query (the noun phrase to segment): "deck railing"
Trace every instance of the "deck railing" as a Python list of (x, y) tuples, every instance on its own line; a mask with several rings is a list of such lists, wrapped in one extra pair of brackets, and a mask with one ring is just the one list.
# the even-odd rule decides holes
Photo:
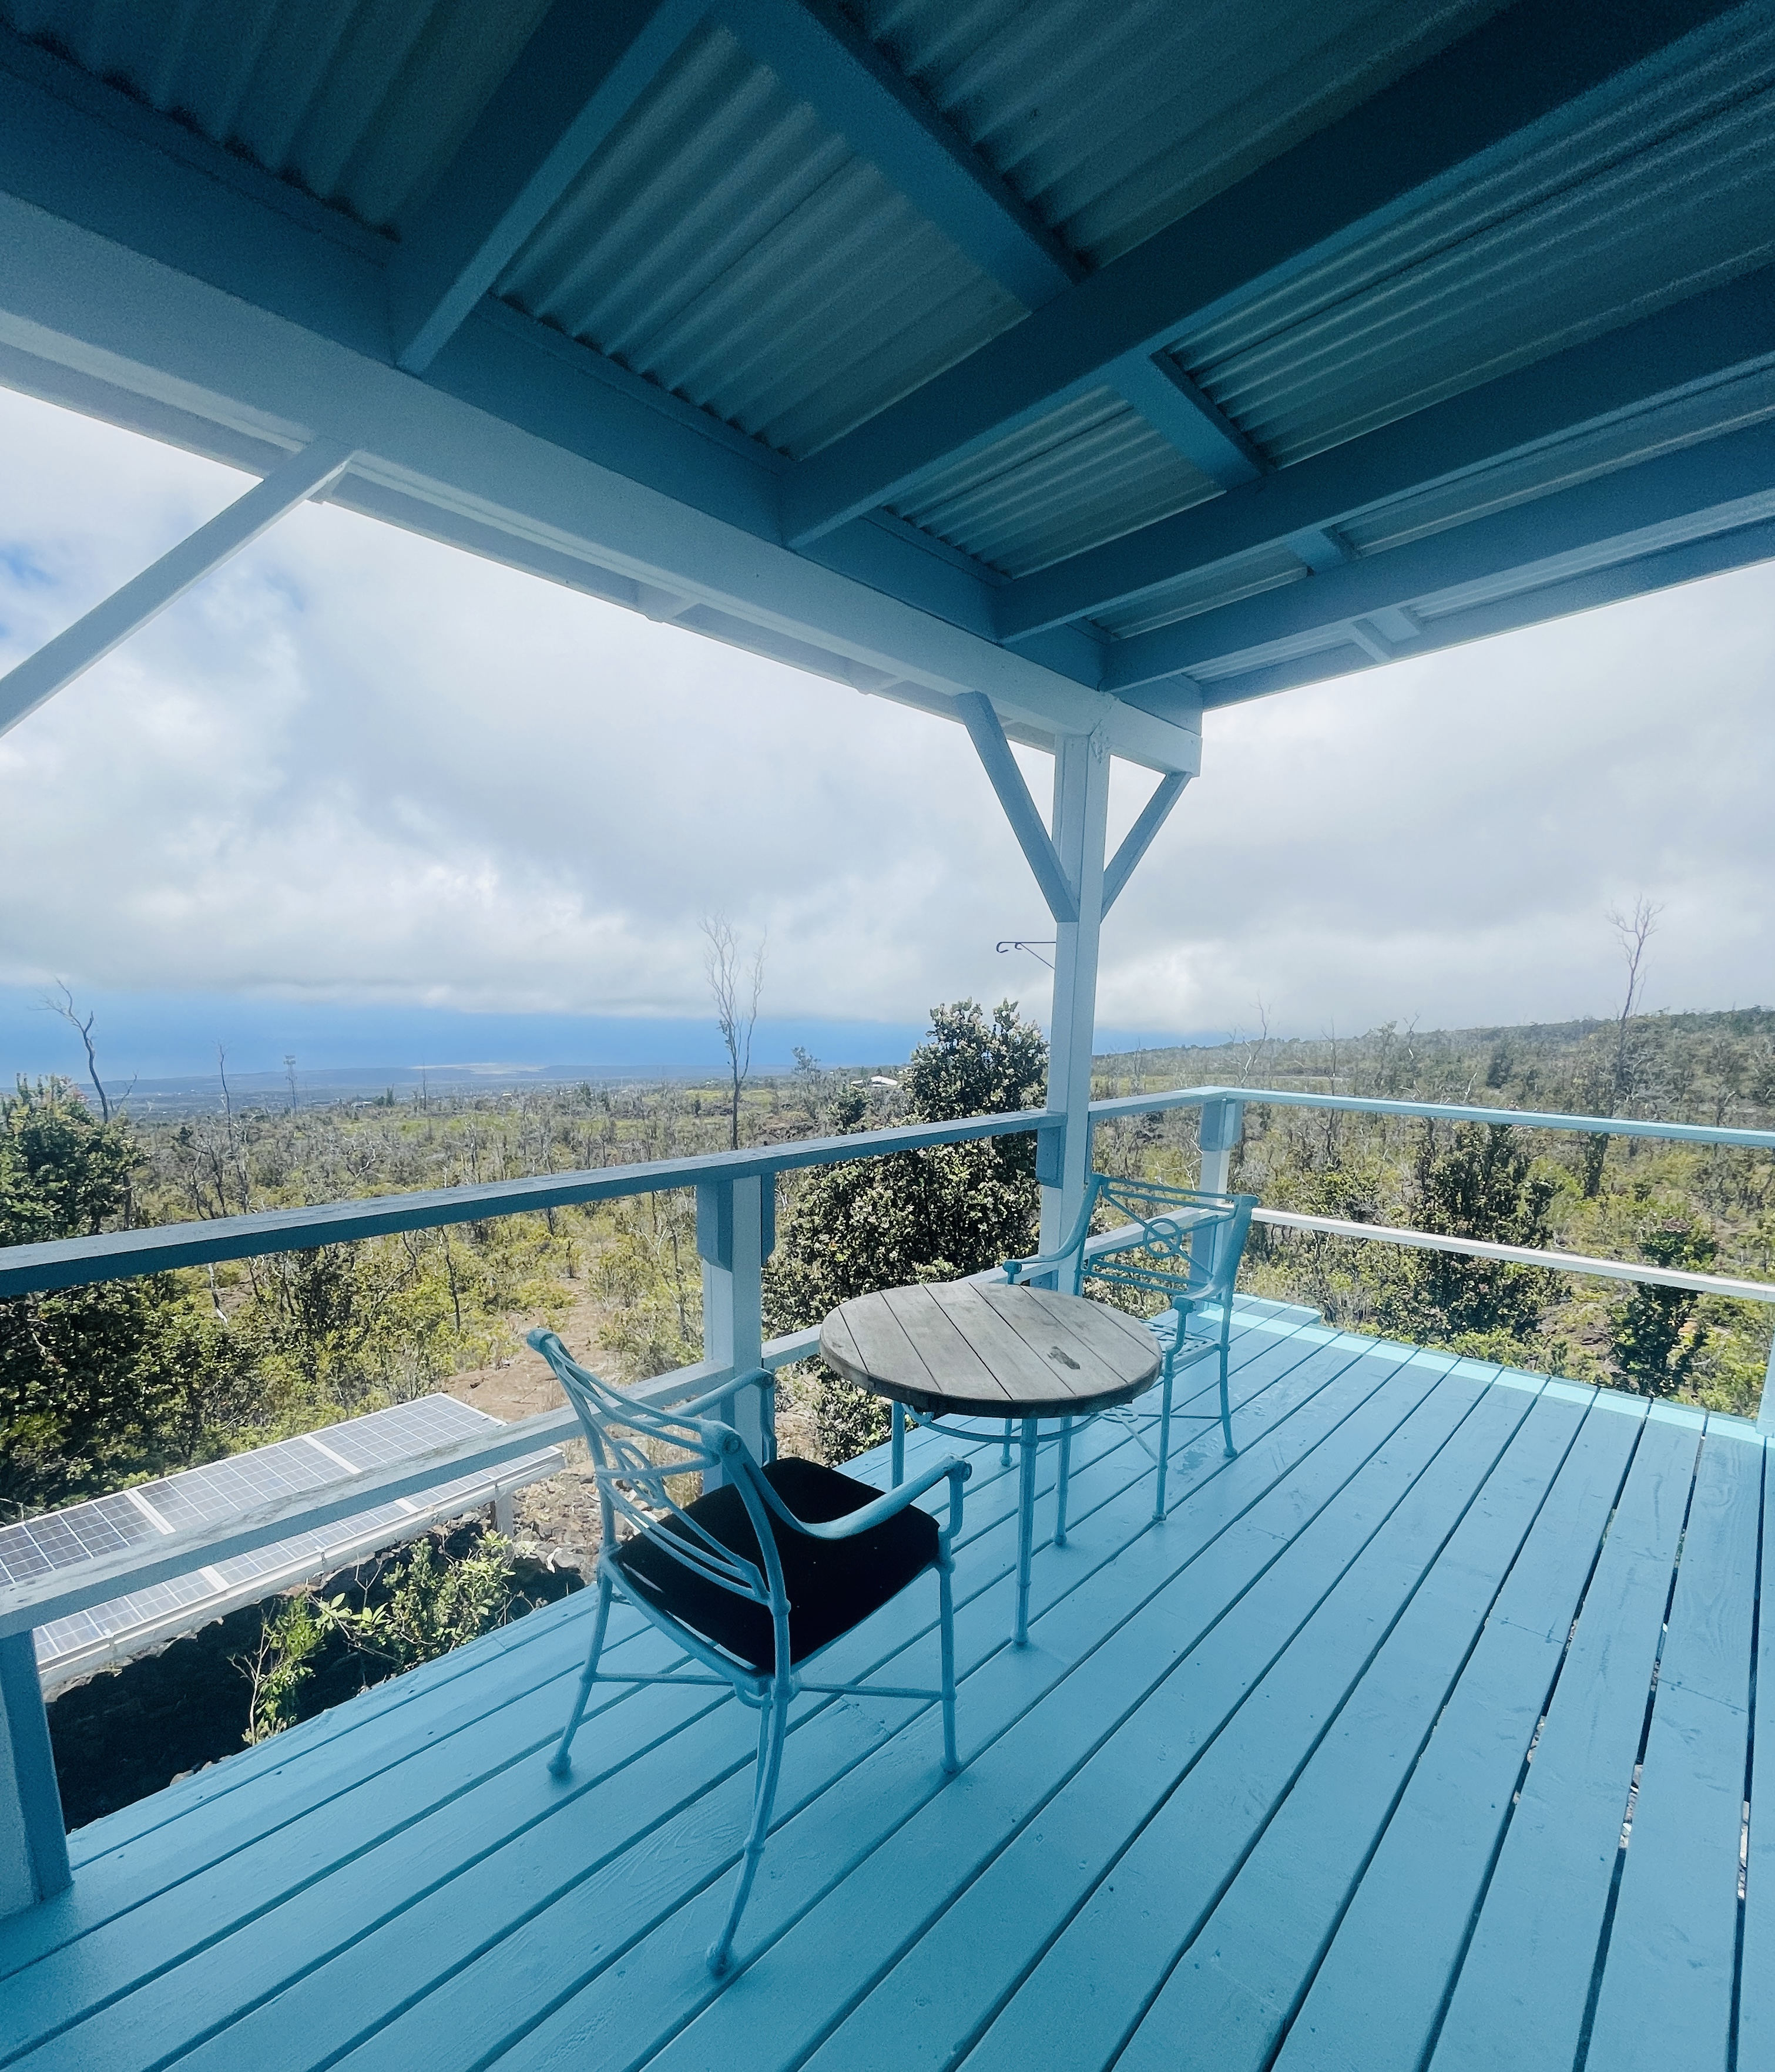
[[(1036, 1133), (1038, 1173), (1054, 1176), (1064, 1116), (1047, 1110), (912, 1124), (728, 1153), (356, 1200), (0, 1249), (0, 1299), (190, 1266), (683, 1188), (695, 1188), (706, 1358), (643, 1384), (636, 1392), (663, 1406), (762, 1366), (774, 1369), (813, 1352), (816, 1330), (763, 1339), (761, 1272), (773, 1244), (776, 1175), (802, 1168), (1002, 1136)], [(0, 1590), (0, 1700), (6, 1734), (0, 1745), (0, 1916), (53, 1893), (69, 1878), (31, 1638), (34, 1628), (90, 1606), (518, 1457), (575, 1435), (575, 1415), (563, 1408), (243, 1514), (221, 1524), (175, 1534)], [(1247, 1105), (1289, 1106), (1775, 1150), (1775, 1133), (1240, 1087), (1195, 1087), (1093, 1102), (1092, 1122), (1192, 1108), (1200, 1110), (1200, 1185), (1224, 1190)], [(1775, 1302), (1775, 1285), (1260, 1208), (1258, 1219), (1275, 1225)], [(759, 1392), (744, 1389), (731, 1399), (733, 1420), (757, 1444), (764, 1438)], [(1775, 1429), (1775, 1388), (1765, 1387), (1759, 1425)]]

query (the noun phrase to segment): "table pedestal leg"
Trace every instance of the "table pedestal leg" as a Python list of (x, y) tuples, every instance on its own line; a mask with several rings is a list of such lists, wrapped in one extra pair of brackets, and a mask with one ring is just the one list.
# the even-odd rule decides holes
[(1020, 1441), (1018, 1577), (1016, 1613), (1014, 1644), (1019, 1646), (1028, 1645), (1028, 1606), (1032, 1552), (1033, 1523), (1037, 1453), (1036, 1421), (1032, 1416), (1021, 1420)]
[(1070, 1449), (1073, 1427), (1073, 1419), (1066, 1418), (1061, 1421), (1056, 1501), (1056, 1519), (1053, 1544), (1057, 1548), (1067, 1544), (1067, 1516), (1069, 1479)]
[(905, 1414), (904, 1406), (898, 1400), (892, 1401), (891, 1412), (891, 1473), (892, 1486), (898, 1487), (904, 1479), (904, 1451)]

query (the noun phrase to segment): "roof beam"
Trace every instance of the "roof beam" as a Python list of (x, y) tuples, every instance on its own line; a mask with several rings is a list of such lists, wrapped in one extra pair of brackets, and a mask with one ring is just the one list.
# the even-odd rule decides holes
[(1637, 539), (1651, 528), (1691, 524), (1696, 533), (1725, 531), (1775, 516), (1775, 421), (1765, 421), (1487, 516), (1297, 582), (1115, 643), (1104, 687), (1117, 693), (1310, 633), (1350, 639), (1351, 623), (1449, 590), (1521, 574), (1525, 590), (1577, 572), (1552, 566), (1565, 557), (1593, 555), (1595, 565), (1655, 551), (1671, 541)]
[[(1433, 654), (1570, 615), (1596, 609), (1775, 558), (1775, 519), (1703, 537), (1460, 610), (1431, 622), (1408, 652), (1412, 658)], [(1378, 667), (1351, 643), (1257, 668), (1205, 684), (1200, 694), (1208, 709), (1216, 709)], [(1173, 690), (1164, 684), (1134, 695), (1156, 714), (1167, 711)]]
[(1728, 10), (1727, 0), (1516, 0), (1518, 3), (1357, 109), (1096, 273), (935, 380), (802, 463), (785, 484), (787, 536), (799, 545), (895, 497), (937, 465), (952, 462), (1097, 385), (1128, 355), (1161, 351), (1196, 314), (1295, 269), (1324, 245), (1382, 215), (1456, 187), (1473, 160), (1542, 120), (1581, 121), (1569, 103)]
[(350, 447), (323, 438), (308, 446), (0, 679), (0, 735), (7, 731), (134, 633), (291, 510), (336, 481), (354, 458)]
[(985, 272), (1031, 309), (1048, 303), (1084, 276), (1084, 267), (1018, 194), (830, 0), (715, 0), (715, 14), (753, 56), (769, 68), (790, 92), (809, 105)]
[[(871, 579), (793, 553), (747, 522), (756, 505), (735, 494), (733, 516), (686, 460), (682, 485), (661, 486), (682, 440), (722, 462), (720, 446), (649, 414), (649, 437), (665, 442), (665, 458), (647, 441), (624, 457), (624, 418), (606, 423), (606, 403), (624, 399), (578, 371), (579, 349), (554, 356), (538, 343), (507, 352), (510, 327), (477, 313), (463, 333), (493, 364), (469, 385), (452, 347), (447, 370), (469, 393), (401, 373), (377, 353), (350, 345), (49, 211), (0, 191), (0, 347), (89, 377), (93, 391), (174, 402), (185, 419), (257, 432), (285, 448), (327, 437), (360, 451), (352, 480), (376, 498), (381, 514), (554, 581), (575, 565), (587, 571), (583, 586), (633, 602), (636, 582), (697, 596), (741, 628), (755, 627), (761, 646), (785, 638), (894, 684), (913, 684), (949, 701), (962, 691), (986, 691), (1007, 722), (1040, 734), (1105, 730), (1114, 753), (1158, 770), (1198, 767), (1200, 729), (1187, 699), (1163, 719), (1104, 696), (1089, 684), (996, 643), (983, 610), (976, 625), (937, 615)], [(884, 532), (882, 547), (949, 575), (944, 565)], [(200, 208), (212, 182), (193, 176), (192, 200)], [(733, 463), (768, 487), (772, 478), (736, 456)], [(0, 166), (10, 147), (0, 124)]]
[(1234, 556), (1277, 543), (1294, 545), (1303, 528), (1317, 531), (1418, 489), (1775, 357), (1775, 269), (1765, 269), (1374, 430), (1203, 504), (1003, 587), (995, 597), (999, 637), (1015, 641), (1122, 602)]
[(1118, 363), (1110, 373), (1110, 385), (1167, 441), (1203, 473), (1226, 489), (1242, 486), (1274, 471), (1262, 453), (1169, 356), (1135, 353)]
[(413, 223), (403, 227), (401, 245), (389, 269), (389, 308), (396, 361), (409, 372), (422, 372), (701, 18), (706, 0), (556, 0)]

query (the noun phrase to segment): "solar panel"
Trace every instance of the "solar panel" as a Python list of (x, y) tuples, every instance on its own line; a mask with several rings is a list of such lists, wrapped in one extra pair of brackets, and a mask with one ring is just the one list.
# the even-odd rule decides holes
[[(441, 1446), (500, 1428), (501, 1421), (450, 1396), (435, 1394), (0, 1528), (0, 1583), (19, 1583), (187, 1530), (223, 1523), (274, 1499), (325, 1488), (371, 1469), (394, 1466)], [(192, 1630), (229, 1611), (350, 1564), (559, 1470), (562, 1454), (554, 1447), (146, 1588), (36, 1629), (36, 1657), (46, 1693), (175, 1634)]]

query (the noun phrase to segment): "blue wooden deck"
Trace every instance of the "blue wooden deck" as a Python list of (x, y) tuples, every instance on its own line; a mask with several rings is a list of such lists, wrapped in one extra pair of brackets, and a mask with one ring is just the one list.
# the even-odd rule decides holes
[[(1149, 1524), (1150, 1467), (1120, 1427), (1097, 1426), (1077, 1448), (1071, 1544), (1038, 1555), (1032, 1646), (1010, 1649), (1015, 1478), (979, 1451), (958, 1570), (963, 1774), (945, 1784), (933, 1712), (912, 1701), (805, 1699), (786, 1758), (778, 1831), (741, 1934), (739, 1974), (719, 1986), (702, 1967), (749, 1805), (752, 1720), (711, 1692), (613, 1691), (581, 1734), (575, 1778), (556, 1786), (543, 1765), (584, 1642), (587, 1597), (555, 1608), (80, 1833), (72, 1893), (0, 1930), (0, 2050), (33, 2072), (312, 2068), (894, 2068), (966, 2066), (970, 2072), (1434, 2067), (1759, 2068), (1775, 2063), (1775, 1818), (1761, 1813), (1750, 1751), (1775, 1751), (1769, 1633), (1753, 1739), (1765, 1448), (1748, 1427), (1326, 1331), (1293, 1314), (1250, 1322), (1237, 1342), (1237, 1460), (1224, 1462), (1214, 1430), (1178, 1448), (1170, 1520)], [(933, 1677), (934, 1591), (920, 1585), (843, 1646), (846, 1671), (879, 1663), (883, 1683)], [(645, 1630), (620, 1642), (633, 1663), (662, 1652)]]

